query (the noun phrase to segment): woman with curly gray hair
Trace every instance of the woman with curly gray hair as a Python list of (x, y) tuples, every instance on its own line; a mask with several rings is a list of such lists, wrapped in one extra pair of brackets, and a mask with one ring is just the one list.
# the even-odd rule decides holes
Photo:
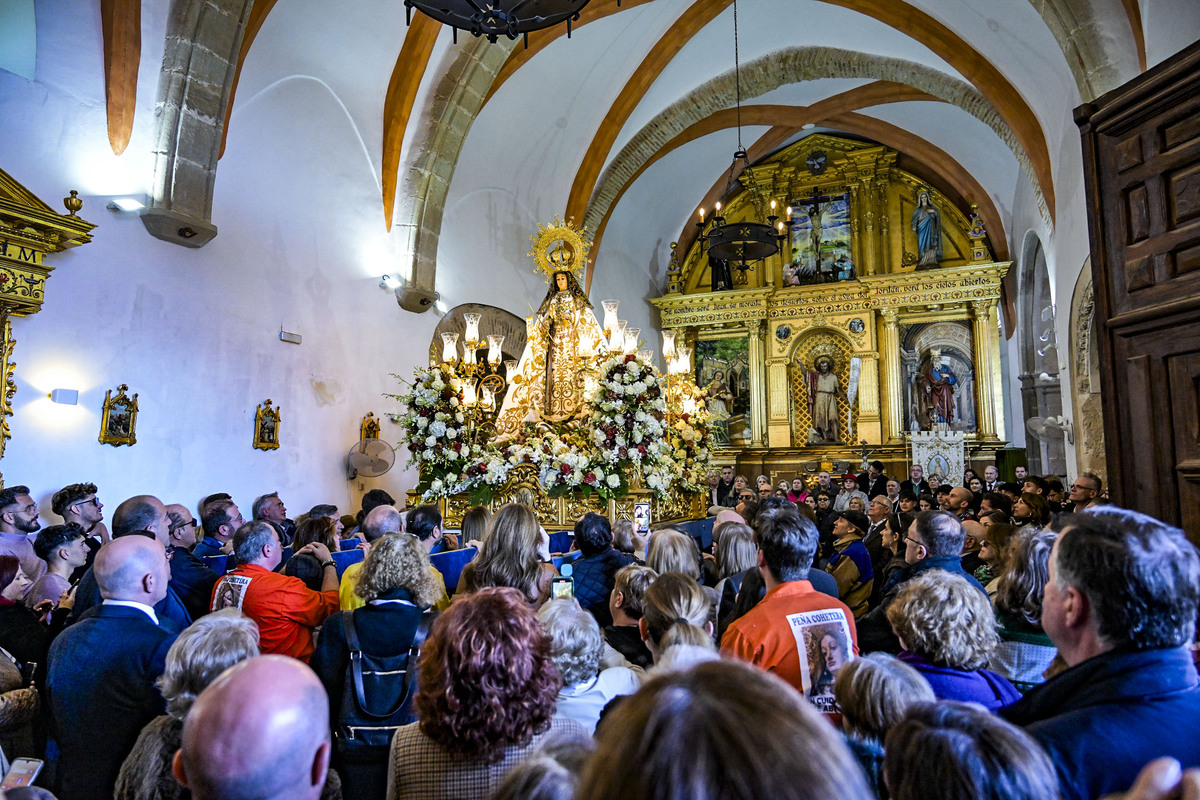
[(164, 674), (156, 682), (166, 702), (167, 713), (151, 721), (142, 731), (133, 749), (123, 764), (117, 780), (114, 796), (117, 800), (172, 800), (190, 795), (175, 779), (172, 770), (174, 756), (181, 746), (183, 720), (198, 695), (224, 671), (235, 664), (259, 654), (259, 637), (257, 625), (237, 609), (229, 608), (203, 616), (180, 634), (167, 652)]
[(913, 667), (924, 676), (939, 699), (975, 702), (993, 710), (1019, 699), (1020, 694), (1007, 679), (984, 668), (999, 641), (991, 607), (985, 594), (961, 576), (941, 570), (930, 570), (904, 583), (887, 611), (887, 617), (903, 648), (898, 658)]
[[(346, 675), (351, 656), (347, 628), (355, 634), (365, 662), (403, 657), (410, 652), (424, 614), (439, 598), (441, 590), (431, 573), (431, 566), (424, 546), (412, 533), (387, 534), (373, 544), (366, 558), (355, 591), (367, 604), (362, 608), (333, 615), (326, 621), (310, 663), (329, 695), (331, 720), (336, 731), (351, 705), (357, 703), (355, 688), (347, 685)], [(341, 777), (347, 798), (381, 798), (386, 794), (388, 746), (366, 747), (339, 737), (334, 747), (333, 762)], [(389, 685), (402, 688), (406, 671), (416, 666), (405, 661), (405, 669), (389, 675)], [(396, 725), (383, 719), (378, 726)], [(415, 682), (410, 680), (411, 694), (415, 695)]]
[(583, 610), (574, 599), (563, 598), (550, 601), (539, 610), (538, 618), (551, 640), (551, 659), (562, 675), (563, 685), (558, 694), (555, 717), (576, 720), (590, 733), (594, 732), (602, 710), (614, 697), (635, 693), (640, 683), (638, 675), (628, 668), (619, 666), (600, 670), (604, 643), (598, 623), (591, 614)]

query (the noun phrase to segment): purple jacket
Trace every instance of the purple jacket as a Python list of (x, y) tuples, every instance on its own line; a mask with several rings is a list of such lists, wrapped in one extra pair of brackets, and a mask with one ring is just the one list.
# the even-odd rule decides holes
[(922, 656), (905, 650), (900, 653), (898, 658), (913, 667), (926, 678), (938, 699), (978, 703), (993, 711), (1020, 699), (1021, 694), (1008, 680), (996, 673), (985, 669), (969, 671), (934, 664)]

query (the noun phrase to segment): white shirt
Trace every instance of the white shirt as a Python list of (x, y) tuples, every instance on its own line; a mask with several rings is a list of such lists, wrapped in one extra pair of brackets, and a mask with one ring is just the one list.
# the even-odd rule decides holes
[(105, 599), (101, 602), (106, 605), (134, 608), (143, 611), (151, 620), (156, 626), (160, 624), (153, 607), (134, 601), (110, 599)]
[(640, 677), (631, 670), (623, 667), (613, 667), (600, 671), (596, 677), (581, 684), (562, 688), (558, 695), (558, 702), (555, 717), (575, 720), (585, 727), (589, 733), (594, 733), (600, 714), (608, 703), (617, 696), (632, 694), (640, 687)]

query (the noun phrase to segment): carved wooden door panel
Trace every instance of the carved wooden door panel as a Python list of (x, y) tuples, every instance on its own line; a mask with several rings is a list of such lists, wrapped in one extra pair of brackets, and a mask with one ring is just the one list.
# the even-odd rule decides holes
[(1109, 478), (1115, 501), (1186, 527), (1194, 540), (1200, 540), (1200, 265), (1200, 43), (1145, 74), (1075, 111), (1083, 141), (1094, 284), (1101, 327), (1100, 348)]

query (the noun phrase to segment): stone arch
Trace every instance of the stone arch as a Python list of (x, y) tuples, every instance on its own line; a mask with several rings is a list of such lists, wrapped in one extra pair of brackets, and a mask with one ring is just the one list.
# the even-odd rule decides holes
[(410, 282), (421, 288), (434, 290), (437, 251), (446, 198), (461, 149), (472, 124), (482, 107), (489, 87), (517, 42), (502, 38), (493, 44), (480, 36), (459, 44), (458, 54), (452, 65), (443, 74), (431, 93), (432, 101), (422, 120), (422, 127), (412, 143), (413, 161), (402, 183), (402, 193), (398, 200), (394, 227), (402, 230), (402, 251), (411, 259)]
[[(1124, 3), (1130, 25), (1130, 43), (1134, 52), (1122, 55), (1119, 42), (1122, 38), (1110, 30), (1104, 30), (1104, 21), (1099, 17), (1095, 3), (1084, 0), (1030, 0), (1058, 43), (1074, 78), (1082, 100), (1088, 102), (1131, 79), (1146, 68), (1146, 57), (1140, 13), (1137, 4)], [(1131, 54), (1136, 59), (1130, 63)]]
[[(1033, 163), (998, 110), (970, 85), (948, 74), (914, 62), (827, 47), (797, 47), (773, 52), (741, 67), (742, 102), (787, 84), (822, 78), (863, 78), (894, 81), (920, 90), (962, 109), (990, 127), (1012, 152), (1033, 186), (1038, 207), (1047, 226), (1054, 227), (1046, 197), (1052, 186), (1043, 187)], [(669, 106), (648, 122), (631, 138), (605, 169), (592, 194), (583, 222), (590, 229), (595, 229), (623, 189), (647, 160), (693, 123), (733, 105), (735, 97), (735, 76), (731, 70), (698, 87)]]
[(156, 104), (156, 123), (154, 137), (154, 168), (147, 207), (140, 216), (149, 233), (157, 238), (191, 247), (201, 247), (217, 235), (217, 227), (210, 222), (217, 167), (222, 142), (223, 120), (236, 78), (240, 51), (254, 0), (227, 0), (218, 4), (207, 0), (173, 0), (168, 18), (166, 42)]
[(1099, 325), (1097, 321), (1090, 258), (1085, 262), (1074, 289), (1071, 304), (1069, 335), (1069, 346), (1072, 357), (1073, 390), (1072, 395), (1077, 473), (1090, 472), (1106, 480), (1106, 456), (1103, 409), (1101, 402), (1098, 343)]
[(1027, 425), (1031, 419), (1062, 415), (1061, 380), (1056, 325), (1056, 311), (1044, 249), (1037, 234), (1031, 231), (1025, 237), (1019, 266), (1018, 315), (1022, 424), (1026, 426), (1027, 442), (1027, 461), (1030, 473), (1040, 475), (1063, 475), (1066, 471), (1066, 441), (1062, 436), (1037, 439)]

